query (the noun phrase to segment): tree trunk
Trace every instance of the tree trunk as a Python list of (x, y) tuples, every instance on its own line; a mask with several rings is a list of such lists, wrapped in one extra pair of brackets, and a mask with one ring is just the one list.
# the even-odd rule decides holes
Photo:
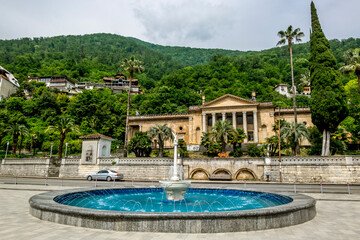
[(61, 133), (60, 136), (60, 141), (58, 151), (58, 157), (61, 161), (62, 157), (63, 143), (64, 143), (66, 135), (65, 133)]
[(22, 135), (20, 139), (19, 150), (19, 155), (21, 155), (21, 152), (23, 140), (23, 136)]
[(127, 157), (127, 149), (128, 141), (129, 125), (129, 117), (130, 101), (132, 80), (132, 74), (130, 73), (129, 81), (128, 98), (127, 108), (126, 121), (125, 137), (124, 144), (124, 157)]
[(325, 156), (326, 141), (327, 135), (325, 128), (323, 131), (323, 135), (322, 148), (321, 156)]
[(326, 143), (325, 156), (329, 156), (330, 154), (330, 132), (329, 130), (325, 131), (327, 132)]
[(355, 71), (355, 75), (357, 75), (358, 79), (358, 90), (360, 94), (360, 66), (356, 66)]
[(13, 142), (12, 151), (12, 155), (15, 156), (16, 154), (17, 144), (18, 140), (18, 136), (19, 135), (15, 134), (13, 136)]
[(162, 158), (163, 157), (163, 153), (164, 143), (159, 141), (159, 153), (158, 157)]
[(293, 62), (293, 57), (292, 52), (291, 41), (289, 40), (290, 57), (291, 63), (291, 70), (292, 84), (293, 100), (294, 117), (294, 121), (296, 125), (297, 124), (297, 120), (296, 103), (296, 93), (294, 81), (294, 77)]
[(226, 143), (224, 138), (221, 138), (221, 145), (222, 153), (225, 153), (226, 149)]
[(233, 150), (234, 154), (237, 148), (237, 143), (233, 143)]

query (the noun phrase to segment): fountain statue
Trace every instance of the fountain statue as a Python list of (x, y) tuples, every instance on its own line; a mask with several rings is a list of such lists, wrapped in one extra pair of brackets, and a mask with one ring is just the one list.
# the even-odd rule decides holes
[(179, 201), (183, 200), (187, 189), (190, 187), (191, 183), (190, 181), (180, 180), (177, 169), (177, 149), (178, 143), (177, 136), (178, 135), (173, 132), (172, 133), (174, 137), (174, 158), (173, 169), (173, 173), (170, 179), (171, 180), (161, 181), (159, 182), (161, 187), (163, 188), (166, 194), (166, 198), (169, 200), (174, 201)]

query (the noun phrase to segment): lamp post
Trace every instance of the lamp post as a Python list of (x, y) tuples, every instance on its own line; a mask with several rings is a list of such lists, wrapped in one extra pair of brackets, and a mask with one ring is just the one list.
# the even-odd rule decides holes
[(7, 144), (6, 151), (4, 159), (6, 159), (8, 151), (9, 143), (8, 141)]
[(66, 142), (65, 146), (66, 145), (65, 153), (65, 157), (66, 159), (67, 153), (68, 143)]
[(282, 182), (282, 175), (281, 160), (281, 126), (280, 111), (280, 106), (279, 109), (279, 121), (278, 119), (279, 123), (278, 125), (279, 133), (279, 170), (280, 178), (280, 182)]
[(50, 160), (52, 156), (53, 144), (52, 142), (51, 145), (50, 156)]

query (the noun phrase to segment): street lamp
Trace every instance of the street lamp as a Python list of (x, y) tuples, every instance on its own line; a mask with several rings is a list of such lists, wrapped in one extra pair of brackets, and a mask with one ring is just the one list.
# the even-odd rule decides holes
[(66, 145), (65, 153), (65, 157), (66, 159), (67, 153), (68, 143), (66, 142), (65, 146)]
[(6, 159), (8, 151), (9, 143), (8, 141), (7, 144), (6, 151), (4, 159)]
[(280, 106), (279, 109), (279, 121), (278, 119), (279, 123), (278, 125), (279, 133), (279, 170), (280, 178), (280, 182), (282, 182), (282, 175), (281, 160), (281, 126), (280, 111)]
[(51, 145), (50, 156), (50, 160), (52, 156), (53, 144), (52, 142)]

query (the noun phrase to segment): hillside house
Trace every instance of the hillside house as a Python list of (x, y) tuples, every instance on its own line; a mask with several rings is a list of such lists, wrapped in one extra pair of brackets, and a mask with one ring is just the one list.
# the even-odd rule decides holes
[(11, 96), (9, 95), (16, 93), (17, 90), (20, 86), (17, 79), (13, 76), (13, 74), (8, 71), (4, 68), (0, 66), (0, 100), (3, 98), (7, 98)]

